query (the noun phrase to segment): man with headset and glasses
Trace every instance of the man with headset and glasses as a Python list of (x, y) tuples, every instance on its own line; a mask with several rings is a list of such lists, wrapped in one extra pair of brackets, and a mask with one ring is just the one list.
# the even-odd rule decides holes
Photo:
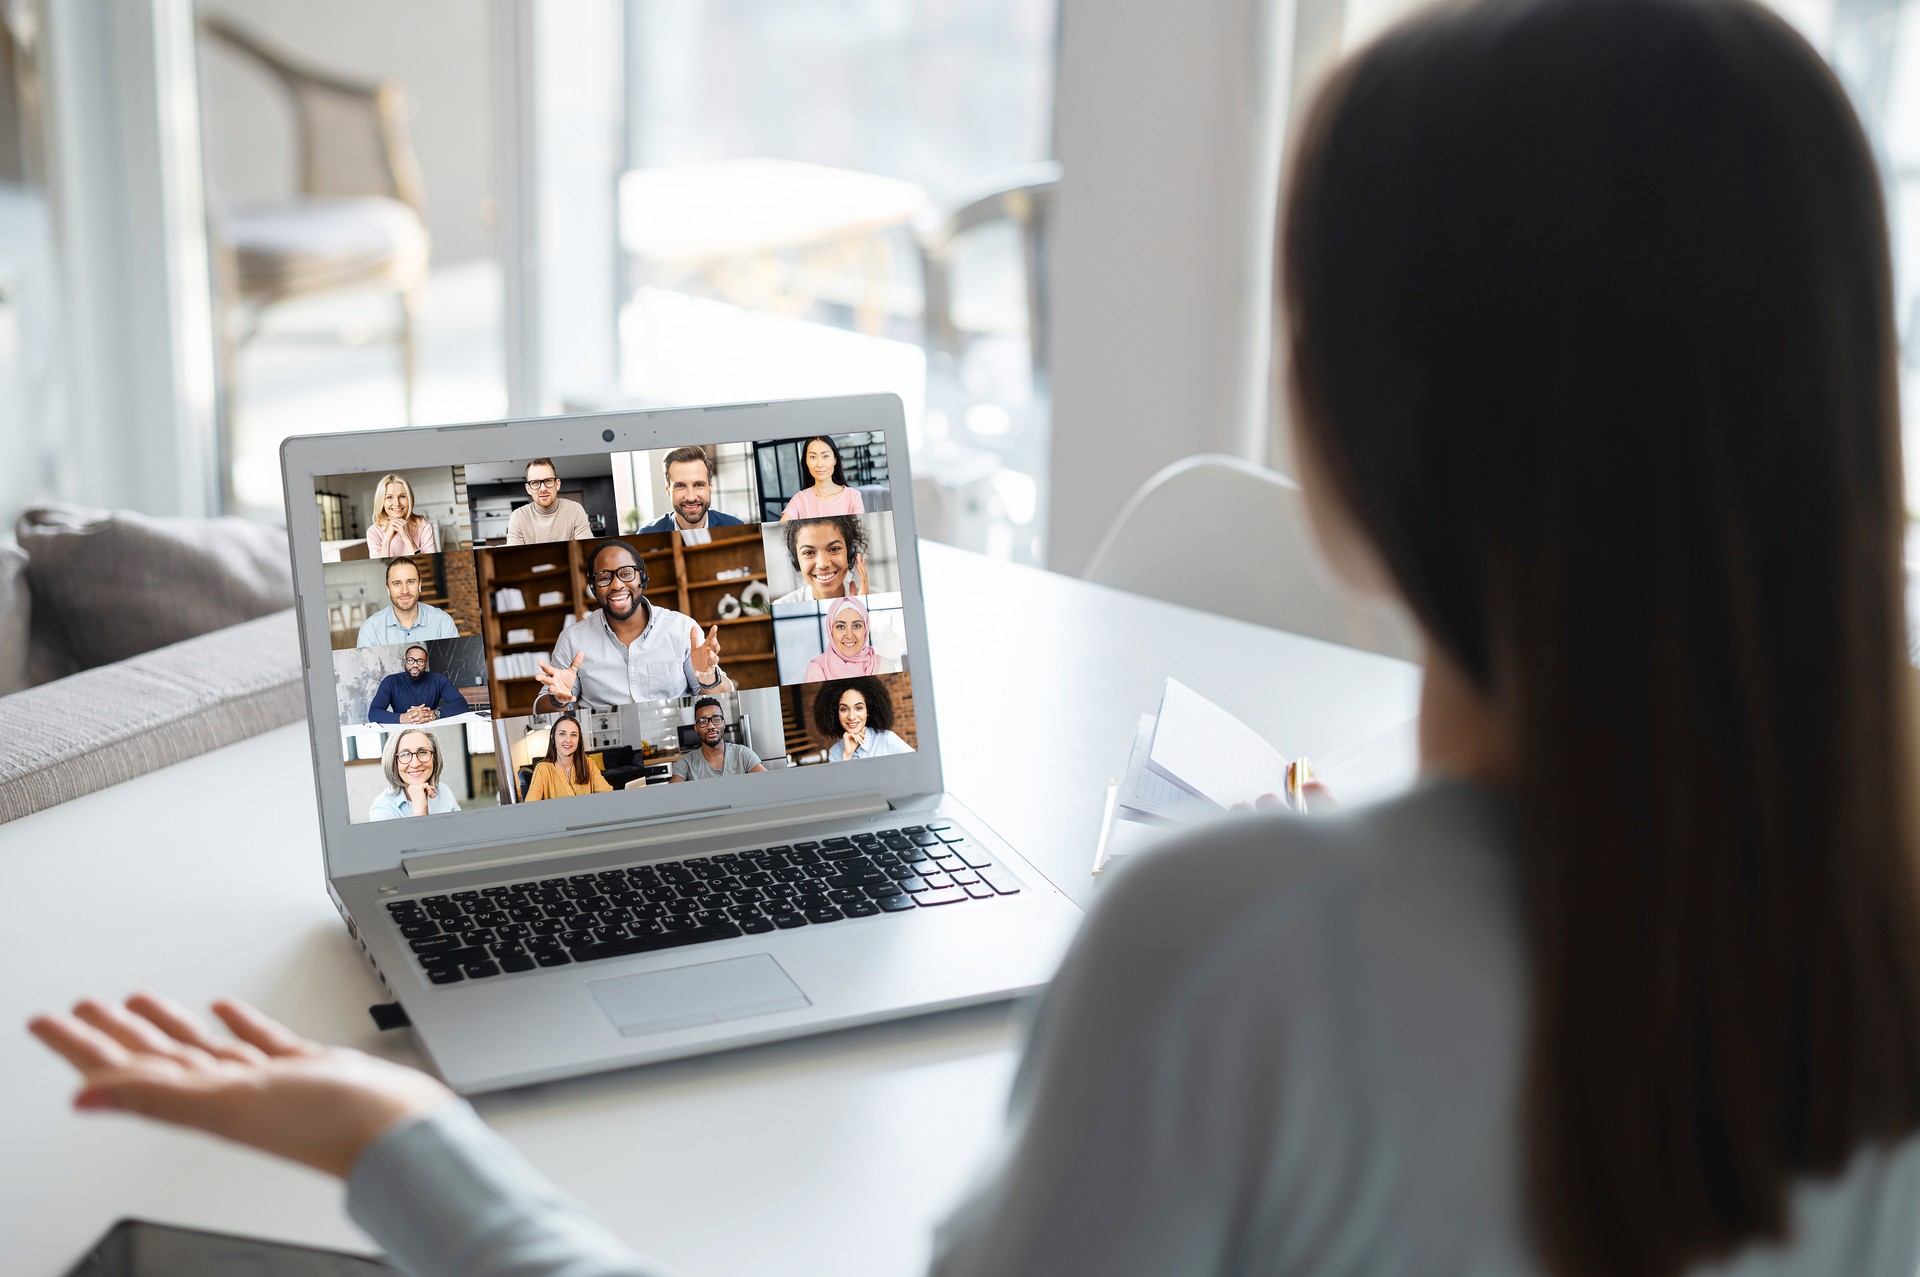
[(580, 503), (560, 497), (557, 471), (551, 459), (542, 457), (528, 462), (524, 471), (525, 484), (532, 501), (515, 509), (509, 517), (507, 545), (531, 544), (590, 538), (592, 533), (587, 514)]
[(643, 595), (648, 579), (639, 554), (626, 540), (610, 539), (597, 546), (588, 561), (589, 596), (601, 605), (559, 635), (549, 660), (538, 662), (538, 679), (557, 702), (565, 705), (582, 699), (593, 706), (707, 695), (735, 690), (721, 668), (718, 626), (711, 627), (704, 640), (696, 623), (683, 613), (651, 604)]

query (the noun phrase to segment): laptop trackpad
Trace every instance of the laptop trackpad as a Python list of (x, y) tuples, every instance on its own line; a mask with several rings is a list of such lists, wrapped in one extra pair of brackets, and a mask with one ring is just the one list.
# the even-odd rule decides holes
[(622, 1036), (630, 1037), (809, 1006), (810, 1001), (770, 955), (760, 954), (590, 982), (587, 987)]

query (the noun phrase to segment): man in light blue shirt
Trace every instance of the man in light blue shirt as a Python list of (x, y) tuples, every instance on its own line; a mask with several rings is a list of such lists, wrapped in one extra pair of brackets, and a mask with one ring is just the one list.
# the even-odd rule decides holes
[(593, 598), (602, 605), (559, 634), (549, 661), (540, 662), (538, 679), (561, 705), (581, 700), (600, 706), (703, 695), (735, 690), (719, 664), (720, 644), (718, 626), (712, 627), (703, 641), (698, 626), (685, 614), (652, 604), (645, 597), (646, 569), (631, 545), (618, 539), (602, 542), (590, 559), (589, 576)]
[(454, 621), (445, 611), (419, 601), (420, 577), (418, 568), (410, 558), (396, 557), (387, 561), (386, 586), (391, 604), (365, 620), (358, 631), (357, 646), (361, 648), (415, 643), (431, 639), (450, 639), (458, 636)]

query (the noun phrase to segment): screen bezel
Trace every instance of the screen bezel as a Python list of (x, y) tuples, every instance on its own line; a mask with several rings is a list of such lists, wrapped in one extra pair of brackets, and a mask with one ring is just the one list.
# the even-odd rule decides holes
[[(847, 796), (880, 794), (890, 802), (943, 790), (903, 406), (893, 394), (577, 415), (289, 438), (280, 449), (317, 799), (329, 877), (394, 870), (410, 856), (473, 847), (616, 833), (625, 825), (657, 829), (677, 816), (711, 818), (717, 807), (766, 807)], [(737, 443), (856, 432), (879, 432), (885, 440), (918, 741), (914, 754), (860, 760), (857, 767), (813, 766), (567, 799), (563, 802), (500, 806), (403, 821), (352, 823), (348, 812), (314, 483), (321, 476), (506, 461), (534, 456), (653, 450), (688, 444)]]

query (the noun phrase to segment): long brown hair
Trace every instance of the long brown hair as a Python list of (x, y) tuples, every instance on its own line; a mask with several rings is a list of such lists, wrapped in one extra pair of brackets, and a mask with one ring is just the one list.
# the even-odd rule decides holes
[(579, 721), (574, 714), (565, 714), (555, 720), (550, 730), (544, 761), (555, 766), (556, 770), (560, 770), (558, 743), (558, 730), (563, 723), (571, 723), (576, 731), (576, 746), (568, 770), (569, 778), (574, 785), (583, 786), (591, 783), (591, 766), (587, 758), (587, 739)]
[(1749, 0), (1471, 0), (1419, 13), (1335, 71), (1298, 135), (1280, 235), (1282, 344), (1304, 445), (1359, 523), (1432, 640), (1497, 706), (1516, 735), (1530, 1010), (1521, 1114), (1528, 1218), (1541, 1259), (1559, 1274), (1667, 1274), (1788, 1230), (1791, 1182), (1838, 1171), (1863, 1144), (1920, 1130), (1920, 920), (1900, 556), (1902, 493), (1889, 251), (1875, 163), (1839, 84), (1788, 25)]

